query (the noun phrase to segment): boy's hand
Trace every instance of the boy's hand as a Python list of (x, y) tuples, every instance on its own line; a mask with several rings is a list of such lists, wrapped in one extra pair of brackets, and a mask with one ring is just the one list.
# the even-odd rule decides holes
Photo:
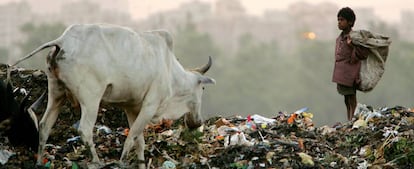
[(352, 40), (349, 34), (348, 36), (347, 34), (346, 38), (346, 42), (348, 45), (352, 45)]

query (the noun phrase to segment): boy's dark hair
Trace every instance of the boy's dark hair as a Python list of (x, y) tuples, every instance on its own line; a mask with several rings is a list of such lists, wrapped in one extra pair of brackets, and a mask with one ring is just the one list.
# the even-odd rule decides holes
[(340, 9), (337, 15), (337, 17), (341, 17), (345, 18), (348, 22), (351, 22), (351, 27), (354, 26), (354, 25), (356, 18), (354, 11), (351, 8), (347, 7), (343, 7), (345, 8)]

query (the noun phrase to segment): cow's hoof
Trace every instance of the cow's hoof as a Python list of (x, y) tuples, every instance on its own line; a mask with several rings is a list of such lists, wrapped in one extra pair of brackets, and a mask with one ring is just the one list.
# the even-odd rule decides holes
[(142, 164), (132, 163), (126, 166), (123, 167), (126, 169), (145, 169), (145, 167), (146, 169), (145, 164)]
[(118, 168), (124, 169), (125, 167), (123, 164), (117, 161), (111, 161), (113, 162), (109, 162), (102, 166), (101, 169)]
[(99, 169), (103, 167), (104, 165), (102, 163), (98, 162), (91, 162), (87, 164), (87, 168), (90, 169)]

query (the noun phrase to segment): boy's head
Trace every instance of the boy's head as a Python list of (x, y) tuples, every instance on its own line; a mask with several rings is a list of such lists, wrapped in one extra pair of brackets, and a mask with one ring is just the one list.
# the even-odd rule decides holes
[(350, 25), (350, 27), (353, 27), (356, 19), (356, 17), (354, 12), (351, 8), (347, 7), (343, 7), (345, 8), (340, 9), (337, 15), (338, 18), (341, 17), (348, 21), (348, 22)]

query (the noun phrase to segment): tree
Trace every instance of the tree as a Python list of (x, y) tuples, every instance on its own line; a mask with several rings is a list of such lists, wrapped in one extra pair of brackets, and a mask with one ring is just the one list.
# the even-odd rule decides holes
[(212, 56), (215, 59), (219, 59), (215, 56), (219, 56), (220, 54), (219, 48), (215, 46), (213, 41), (207, 33), (202, 33), (196, 30), (195, 24), (189, 22), (182, 27), (178, 27), (177, 36), (175, 39), (175, 43), (174, 52), (176, 56), (179, 60), (185, 67), (203, 64), (207, 61), (208, 56)]

